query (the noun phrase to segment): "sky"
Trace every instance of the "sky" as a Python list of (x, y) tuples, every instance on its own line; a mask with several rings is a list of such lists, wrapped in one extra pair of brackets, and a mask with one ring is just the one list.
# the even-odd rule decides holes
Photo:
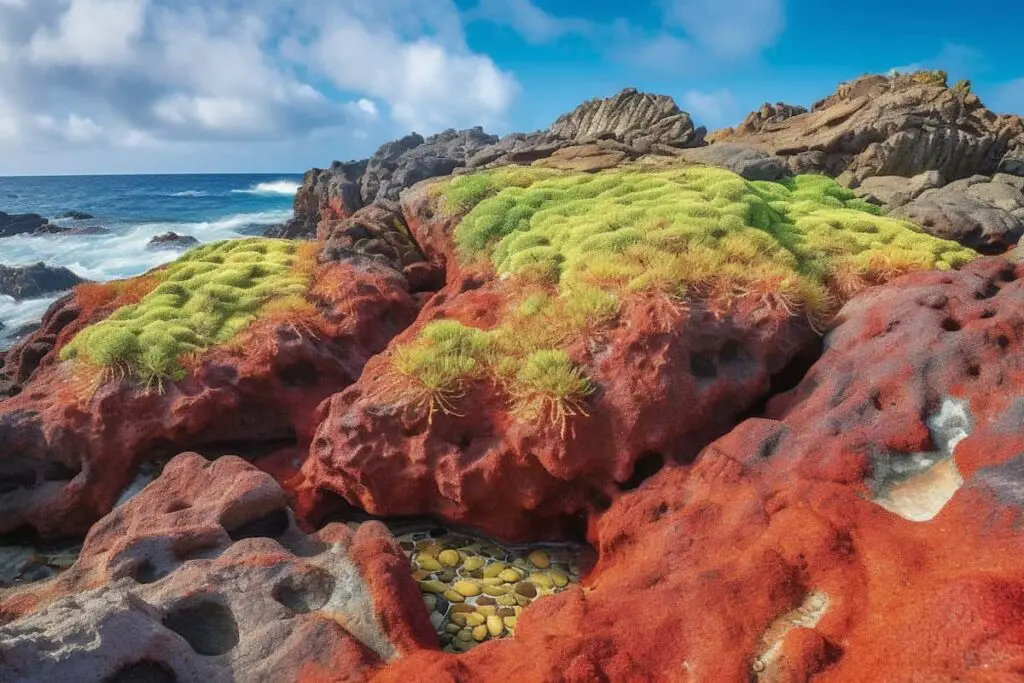
[(947, 69), (952, 80), (969, 79), (987, 106), (1001, 113), (1024, 113), (1024, 61), (1019, 56), (1019, 27), (1024, 25), (1024, 3), (1001, 3), (998, 11), (966, 11), (960, 1), (863, 0), (853, 5), (815, 0), (139, 0), (0, 0), (0, 175), (205, 172), (284, 173), (370, 155), (381, 143), (413, 131), (423, 134), (477, 125), (497, 134), (541, 129), (585, 99), (611, 96), (626, 86), (669, 95), (700, 124), (712, 129), (734, 124), (766, 101), (809, 105), (831, 93), (838, 83), (865, 74), (920, 67)]

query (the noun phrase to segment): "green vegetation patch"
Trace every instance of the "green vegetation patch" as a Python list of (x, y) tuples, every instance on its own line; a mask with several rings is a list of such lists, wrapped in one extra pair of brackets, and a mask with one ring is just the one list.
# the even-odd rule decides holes
[(499, 275), (514, 276), (531, 295), (511, 303), (500, 326), (484, 333), (453, 322), (433, 323), (413, 342), (398, 349), (393, 367), (428, 397), (442, 397), (441, 406), (450, 405), (466, 382), (488, 376), (500, 380), (519, 407), (558, 404), (555, 415), (570, 414), (594, 388), (563, 352), (568, 344), (614, 318), (624, 297), (656, 296), (681, 310), (696, 300), (723, 310), (736, 298), (755, 295), (772, 307), (822, 322), (858, 290), (914, 270), (953, 268), (969, 261), (976, 254), (956, 243), (934, 238), (912, 223), (891, 218), (825, 176), (804, 175), (777, 182), (751, 182), (723, 169), (695, 167), (666, 170), (619, 169), (591, 175), (518, 167), (459, 177), (437, 184), (433, 190), (446, 211), (466, 215), (453, 233), (458, 252), (466, 264), (488, 260)]
[(296, 242), (252, 238), (214, 243), (191, 250), (164, 269), (153, 274), (161, 283), (136, 304), (122, 307), (106, 319), (82, 331), (61, 352), (62, 360), (77, 359), (106, 370), (134, 375), (150, 383), (183, 376), (182, 357), (227, 342), (253, 322), (267, 304), (304, 295), (308, 287), (308, 276), (297, 268)]

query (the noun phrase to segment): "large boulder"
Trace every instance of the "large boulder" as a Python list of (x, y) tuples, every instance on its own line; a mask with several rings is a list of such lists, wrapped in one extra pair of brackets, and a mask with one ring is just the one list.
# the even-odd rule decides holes
[[(159, 274), (119, 283), (85, 286), (55, 305), (40, 331), (8, 355), (6, 375), (19, 381), (18, 394), (0, 404), (0, 533), (30, 527), (46, 538), (83, 532), (111, 508), (143, 462), (159, 461), (188, 448), (216, 454), (227, 448), (254, 456), (281, 449), (304, 449), (313, 435), (316, 405), (359, 378), (365, 363), (413, 320), (418, 308), (400, 271), (359, 255), (315, 268), (304, 295), (282, 293), (282, 310), (265, 309), (226, 342), (197, 348), (186, 346), (176, 368), (145, 371), (154, 351), (173, 345), (193, 310), (218, 310), (209, 295), (236, 302), (246, 291), (225, 285), (241, 277), (230, 272), (207, 293), (192, 293), (182, 318), (162, 301), (182, 297), (196, 271), (194, 251), (189, 261), (176, 264), (174, 284), (159, 290)], [(138, 324), (146, 341), (130, 359), (96, 366), (111, 353), (110, 340), (137, 323), (113, 322), (101, 331), (109, 316), (141, 315)], [(219, 261), (218, 245), (207, 246), (209, 257)], [(146, 298), (155, 285), (160, 302)], [(149, 308), (125, 308), (141, 299)], [(260, 250), (259, 242), (237, 247)], [(269, 266), (257, 266), (245, 272), (266, 271)]]
[(296, 238), (309, 238), (315, 235), (320, 220), (344, 219), (363, 205), (358, 184), (359, 179), (366, 169), (367, 161), (334, 162), (329, 169), (314, 168), (306, 172), (293, 202), (293, 218), (283, 225), (268, 229), (265, 233), (267, 237)]
[[(1024, 192), (1013, 185), (983, 176), (973, 176), (941, 187), (920, 192), (913, 200), (899, 206), (892, 214), (910, 219), (931, 234), (947, 239), (955, 240), (984, 253), (1000, 253), (1014, 246), (1024, 233)], [(914, 181), (907, 183), (907, 190), (913, 189)]]
[(733, 172), (748, 180), (774, 181), (791, 174), (786, 161), (781, 157), (766, 152), (734, 144), (723, 143), (679, 151), (678, 157), (686, 161), (722, 168)]
[(57, 233), (65, 230), (54, 225), (38, 214), (8, 214), (0, 211), (0, 238), (26, 234)]
[(18, 300), (40, 297), (57, 292), (65, 291), (84, 281), (68, 269), (63, 267), (50, 267), (40, 262), (30, 266), (16, 267), (0, 265), (0, 296), (8, 296)]
[(458, 656), (422, 650), (403, 658), (378, 674), (382, 683), (475, 680), (497, 670), (512, 680), (635, 680), (796, 681), (1013, 679), (1023, 663), (1024, 570), (1018, 561), (1024, 500), (1021, 485), (1024, 414), (1020, 405), (1023, 268), (989, 258), (955, 273), (916, 273), (860, 295), (845, 306), (826, 342), (826, 353), (796, 389), (771, 404), (768, 419), (749, 419), (703, 451), (691, 466), (669, 466), (634, 491), (619, 496), (603, 514), (590, 516), (589, 537), (600, 558), (582, 586), (534, 603), (517, 621), (516, 637)]
[(700, 141), (704, 133), (696, 131), (688, 114), (680, 109), (671, 97), (638, 92), (635, 88), (629, 88), (608, 99), (595, 99), (587, 102), (557, 119), (547, 132), (550, 137), (578, 141), (609, 137), (630, 146), (641, 149), (648, 149), (653, 145), (658, 144), (674, 147), (685, 147)]
[(174, 458), (154, 484), (92, 527), (78, 561), (57, 579), (4, 595), (0, 609), (0, 679), (26, 683), (59, 681), (261, 681), (366, 680), (376, 668), (406, 652), (434, 646), (435, 638), (403, 553), (381, 524), (362, 525), (357, 532), (337, 523), (309, 536), (295, 528), (282, 488), (269, 476), (234, 456), (210, 462), (191, 452)]
[[(933, 169), (949, 180), (997, 172), (1007, 154), (1024, 140), (1024, 121), (1018, 116), (998, 116), (987, 109), (967, 88), (947, 88), (943, 75), (866, 76), (841, 86), (835, 94), (815, 104), (811, 112), (793, 115), (789, 110), (782, 117), (770, 113), (763, 123), (760, 115), (737, 128), (717, 132), (713, 140), (745, 145), (786, 157), (794, 173), (815, 172), (836, 176), (847, 172), (853, 185), (868, 177), (894, 175), (908, 177)], [(1014, 166), (1009, 160), (1005, 170)]]

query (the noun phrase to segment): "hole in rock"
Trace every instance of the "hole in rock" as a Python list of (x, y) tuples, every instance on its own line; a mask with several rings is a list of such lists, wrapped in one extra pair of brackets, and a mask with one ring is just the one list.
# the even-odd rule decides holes
[(191, 505), (183, 501), (177, 500), (179, 501), (173, 501), (167, 505), (165, 509), (165, 513), (170, 514), (178, 512), (183, 511), (192, 507)]
[(42, 476), (44, 480), (49, 482), (70, 481), (74, 479), (81, 471), (81, 465), (70, 466), (62, 462), (54, 461), (45, 464), (42, 470)]
[[(193, 451), (198, 453), (208, 460), (215, 460), (225, 456), (237, 456), (252, 462), (287, 448), (295, 448), (298, 444), (297, 435), (289, 428), (282, 433), (265, 436), (261, 436), (258, 429), (253, 430), (254, 436), (252, 440), (245, 441), (201, 442), (182, 445), (174, 448), (174, 456), (182, 452)], [(273, 419), (274, 424), (280, 422), (280, 417)]]
[(993, 298), (999, 293), (1000, 289), (994, 282), (989, 282), (982, 291), (974, 293), (977, 300), (985, 300)]
[(722, 347), (719, 353), (719, 359), (722, 364), (725, 364), (733, 362), (739, 359), (742, 349), (740, 342), (736, 340), (728, 340)]
[(111, 676), (105, 679), (104, 683), (178, 683), (178, 679), (174, 672), (162, 664), (155, 662), (144, 661), (133, 664), (124, 667)]
[[(771, 376), (769, 390), (763, 398), (737, 417), (733, 424), (738, 424), (746, 419), (764, 417), (770, 400), (775, 397), (796, 389), (821, 357), (824, 351), (824, 341), (822, 337), (815, 336), (814, 340), (803, 348), (782, 370)], [(894, 330), (899, 323), (895, 322), (891, 324)]]
[(1005, 350), (1009, 346), (1010, 342), (1009, 338), (1005, 335), (1000, 335), (997, 339), (997, 343), (1000, 348)]
[(703, 379), (713, 379), (717, 377), (717, 367), (714, 357), (710, 353), (704, 352), (692, 354), (690, 362), (690, 367), (692, 374), (696, 377)]
[(665, 459), (661, 454), (656, 452), (645, 452), (637, 459), (631, 476), (627, 481), (620, 484), (620, 489), (624, 491), (631, 491), (640, 487), (644, 481), (658, 473), (664, 467)]
[(966, 371), (969, 376), (974, 377), (980, 377), (980, 366), (976, 364), (972, 364), (968, 366)]
[(319, 377), (316, 369), (311, 363), (304, 361), (300, 361), (285, 366), (279, 369), (278, 375), (284, 384), (289, 387), (309, 387), (317, 384)]
[(989, 309), (985, 309), (981, 315), (981, 319), (990, 319), (996, 316), (996, 311)]
[(1016, 270), (1011, 266), (1000, 271), (998, 275), (999, 280), (1006, 283), (1010, 283), (1014, 282), (1018, 279), (1016, 274)]
[(276, 538), (282, 535), (288, 529), (290, 522), (287, 510), (279, 509), (261, 517), (247, 521), (227, 530), (229, 537), (235, 542), (249, 538)]
[(145, 584), (153, 583), (167, 575), (167, 572), (160, 571), (156, 567), (149, 559), (145, 559), (136, 566), (132, 572), (132, 575), (138, 583)]
[(959, 332), (962, 328), (961, 324), (953, 318), (946, 318), (942, 323), (942, 329), (948, 332)]
[(15, 465), (2, 472), (2, 478), (0, 478), (0, 495), (19, 489), (30, 488), (35, 488), (37, 480), (35, 470), (28, 465), (21, 467)]
[(330, 573), (318, 567), (311, 566), (307, 570), (288, 575), (279, 581), (272, 590), (272, 597), (279, 603), (295, 613), (301, 614), (315, 611), (323, 607), (330, 598), (335, 586), (335, 579)]
[(196, 653), (207, 656), (219, 656), (231, 651), (239, 643), (239, 635), (236, 621), (229, 607), (211, 599), (207, 599), (173, 608), (163, 620), (163, 625), (183, 638)]

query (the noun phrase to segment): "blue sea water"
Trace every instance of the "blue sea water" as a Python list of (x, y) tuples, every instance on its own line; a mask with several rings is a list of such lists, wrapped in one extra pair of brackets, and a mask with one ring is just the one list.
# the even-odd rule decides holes
[[(99, 281), (134, 276), (174, 259), (180, 252), (168, 250), (147, 250), (146, 245), (153, 236), (170, 231), (192, 236), (203, 243), (261, 233), (267, 227), (290, 219), (293, 198), (302, 178), (298, 174), (268, 175), (159, 175), (109, 176), (0, 177), (0, 210), (9, 213), (38, 213), (60, 225), (70, 227), (100, 226), (109, 230), (111, 234), (18, 236), (0, 239), (0, 265), (27, 265), (41, 261), (52, 266), (65, 266), (84, 278)], [(38, 320), (57, 296), (18, 302), (0, 295), (0, 349), (9, 344), (10, 336), (23, 326)], [(91, 220), (54, 219), (57, 215), (69, 211), (85, 212), (94, 216)]]

